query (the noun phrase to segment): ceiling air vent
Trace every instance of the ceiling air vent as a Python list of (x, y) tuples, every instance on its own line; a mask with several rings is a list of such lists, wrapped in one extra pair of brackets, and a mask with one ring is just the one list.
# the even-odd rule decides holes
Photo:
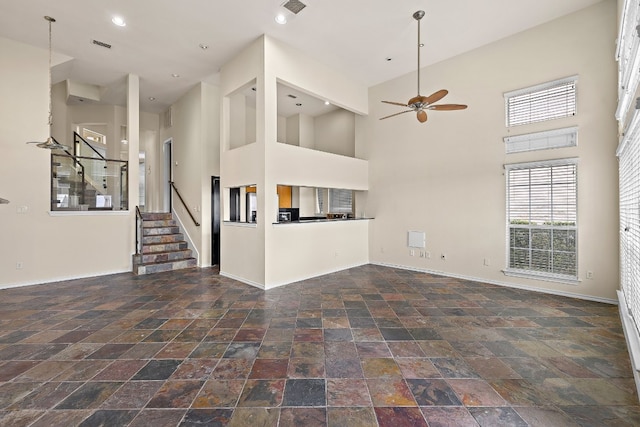
[(296, 0), (290, 0), (283, 4), (283, 5), (286, 9), (295, 14), (297, 14), (303, 9), (307, 6), (306, 5), (300, 1)]
[(107, 43), (103, 42), (93, 39), (92, 42), (92, 44), (109, 49), (113, 46)]

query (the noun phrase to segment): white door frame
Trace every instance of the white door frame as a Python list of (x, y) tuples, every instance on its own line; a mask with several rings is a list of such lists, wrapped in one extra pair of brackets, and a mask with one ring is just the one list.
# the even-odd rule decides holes
[(169, 183), (172, 179), (172, 138), (166, 139), (163, 144), (163, 186), (162, 184), (163, 192), (163, 212), (171, 212), (171, 187)]

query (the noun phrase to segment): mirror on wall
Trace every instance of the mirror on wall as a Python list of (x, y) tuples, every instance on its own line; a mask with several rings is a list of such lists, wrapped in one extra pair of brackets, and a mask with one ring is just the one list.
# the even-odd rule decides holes
[(224, 198), (224, 221), (228, 222), (243, 223), (256, 223), (258, 216), (257, 193), (257, 189), (256, 185), (247, 185), (249, 186), (234, 187), (226, 188)]

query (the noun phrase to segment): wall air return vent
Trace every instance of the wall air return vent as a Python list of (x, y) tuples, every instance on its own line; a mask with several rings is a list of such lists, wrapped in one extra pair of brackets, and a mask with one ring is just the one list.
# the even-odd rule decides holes
[(113, 48), (112, 47), (110, 44), (93, 39), (91, 42), (95, 45), (109, 49)]
[(297, 14), (306, 7), (306, 5), (300, 1), (296, 0), (289, 0), (283, 4), (283, 7), (295, 14)]

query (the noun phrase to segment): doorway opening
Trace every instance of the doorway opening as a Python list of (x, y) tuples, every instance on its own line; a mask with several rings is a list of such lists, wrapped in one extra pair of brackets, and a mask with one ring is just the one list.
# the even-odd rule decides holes
[(163, 189), (164, 187), (163, 208), (163, 212), (172, 212), (172, 193), (171, 189), (172, 173), (172, 139), (164, 140), (163, 149), (163, 178), (164, 182)]
[(212, 193), (211, 196), (211, 222), (212, 247), (211, 252), (212, 256), (211, 263), (212, 266), (220, 266), (220, 225), (221, 221), (220, 212), (220, 177), (213, 176), (211, 184)]

